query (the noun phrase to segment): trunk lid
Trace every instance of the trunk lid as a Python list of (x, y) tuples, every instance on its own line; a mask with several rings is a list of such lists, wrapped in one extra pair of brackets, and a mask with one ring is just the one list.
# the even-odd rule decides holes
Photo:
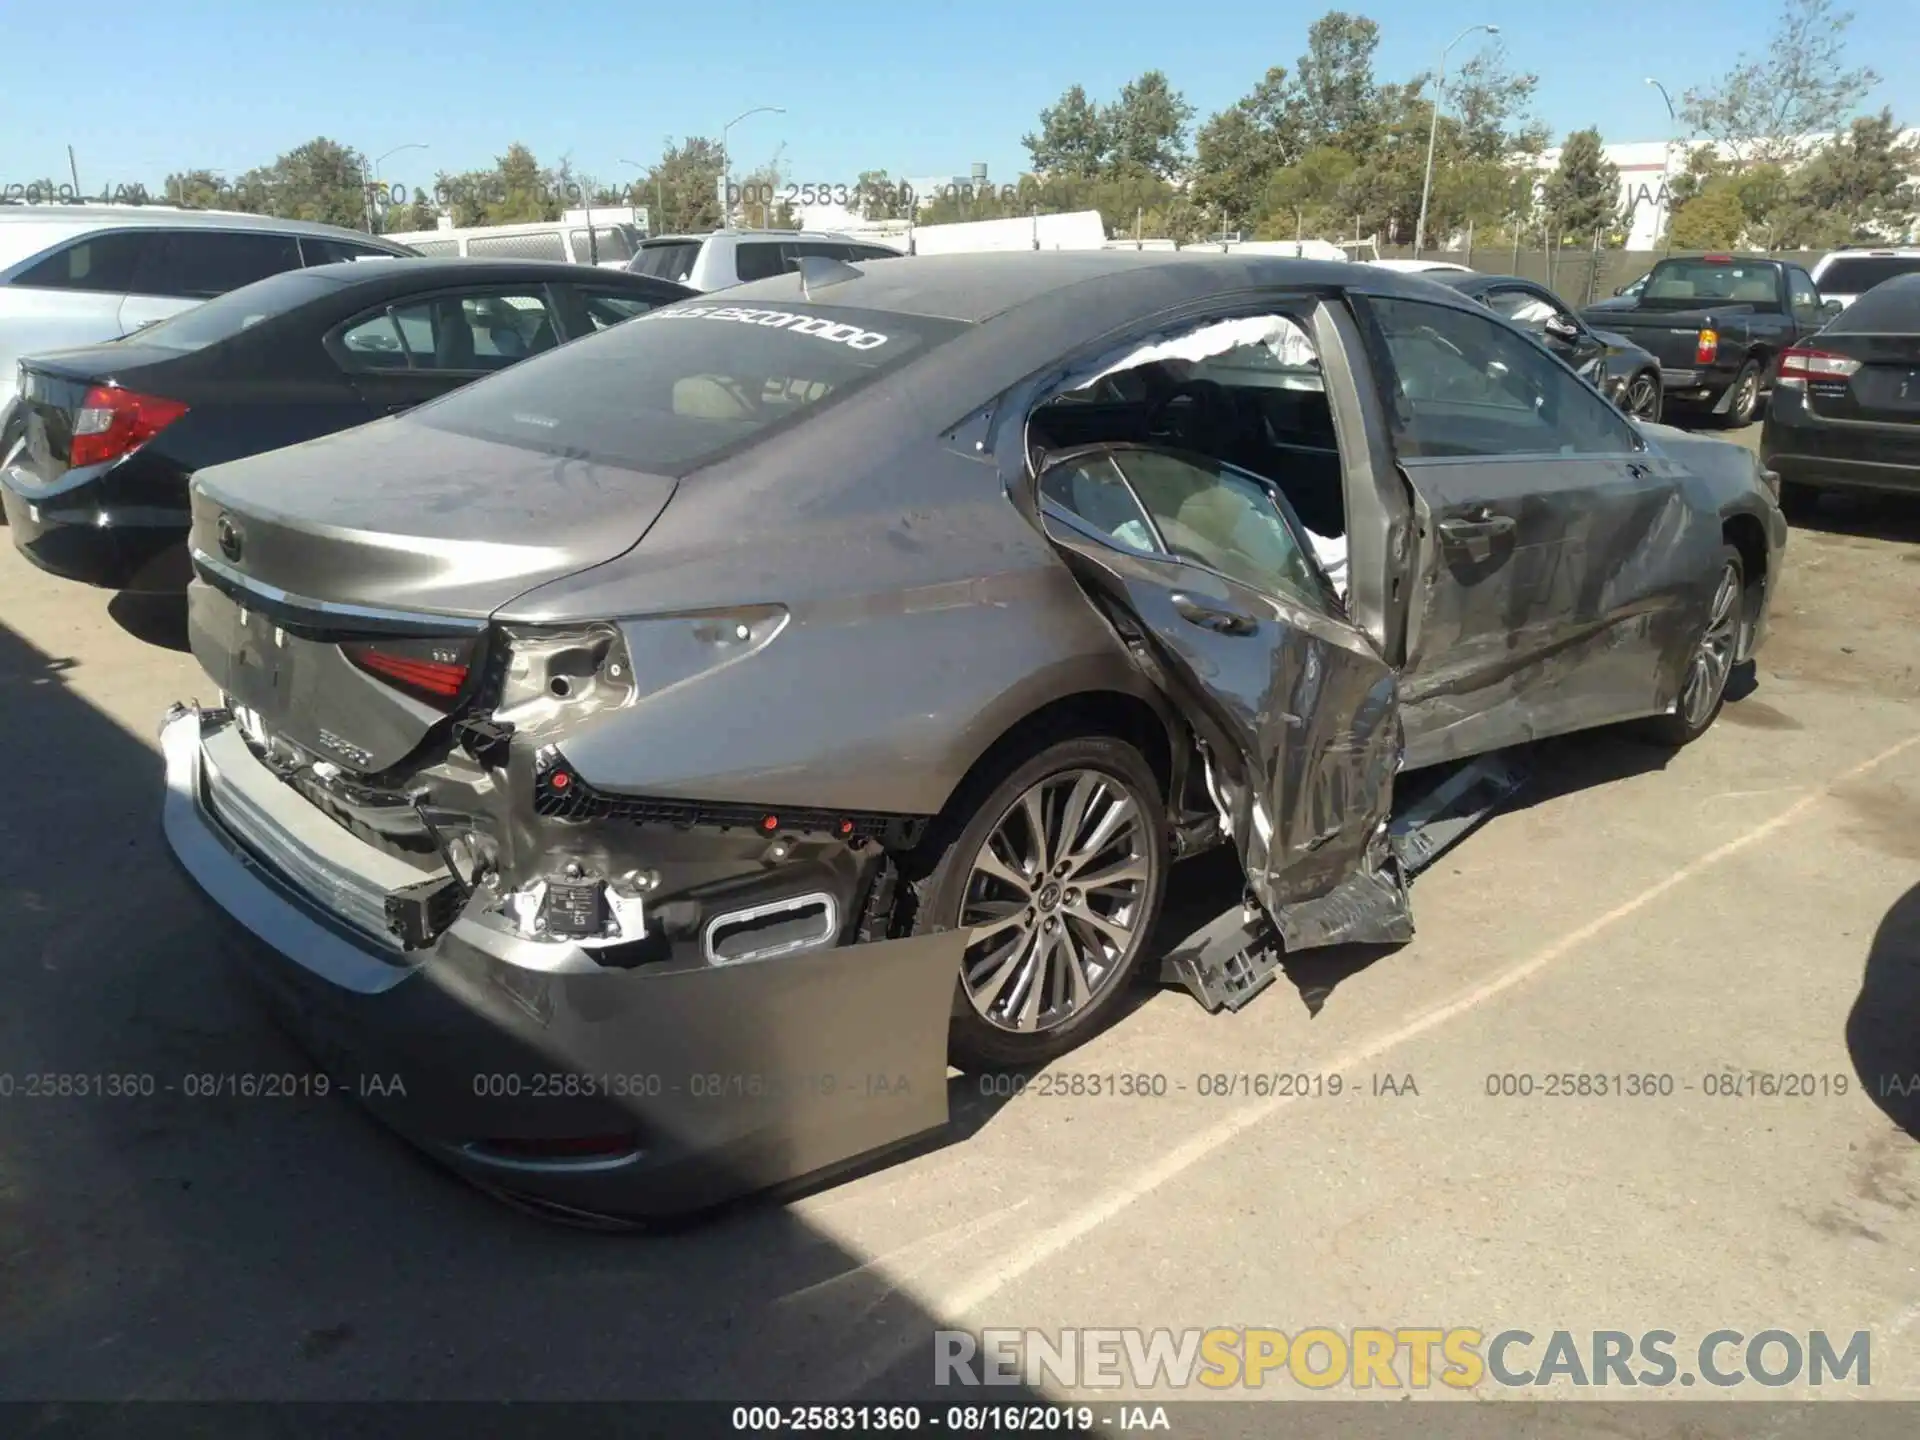
[(1821, 418), (1907, 427), (1920, 431), (1920, 335), (1839, 333), (1827, 331), (1809, 338), (1803, 345), (1820, 353), (1852, 359), (1860, 367), (1847, 377), (1815, 375), (1807, 384), (1807, 407)]
[(449, 434), (400, 418), (202, 471), (193, 485), (191, 544), (201, 579), (190, 595), (189, 634), (197, 660), (235, 705), (253, 713), (265, 733), (357, 774), (377, 774), (401, 762), (480, 680), (488, 616), (530, 588), (612, 559), (633, 547), (662, 511), (676, 484), (671, 479)]
[(280, 593), (288, 605), (339, 621), (363, 611), (398, 611), (481, 620), (529, 589), (624, 554), (651, 526), (673, 493), (675, 480), (616, 466), (550, 455), (495, 441), (464, 437), (398, 417), (202, 471), (193, 483), (191, 545), (196, 557), (242, 585)]

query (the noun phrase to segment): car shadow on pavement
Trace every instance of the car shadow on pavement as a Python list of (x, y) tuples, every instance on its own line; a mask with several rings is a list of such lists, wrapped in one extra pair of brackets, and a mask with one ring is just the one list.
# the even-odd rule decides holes
[[(162, 763), (151, 738), (127, 731), (72, 688), (75, 666), (0, 627), (0, 743), (17, 758), (0, 811), (0, 1234), (0, 1400), (696, 1399), (764, 1402), (891, 1397), (963, 1401), (982, 1392), (933, 1391), (933, 1333), (943, 1321), (908, 1289), (914, 1260), (991, 1236), (992, 1218), (943, 1210), (937, 1169), (966, 1162), (931, 1156), (932, 1177), (877, 1178), (901, 1198), (861, 1218), (861, 1245), (840, 1238), (818, 1212), (762, 1201), (665, 1235), (605, 1236), (560, 1228), (497, 1204), (425, 1161), (346, 1101), (305, 1091), (244, 1099), (215, 1083), (219, 1077), (317, 1074), (229, 973), (230, 953), (173, 863), (161, 832)], [(994, 1401), (1035, 1400), (1022, 1386), (994, 1387)]]
[(118, 592), (108, 602), (107, 613), (124, 631), (145, 643), (183, 653), (189, 651), (186, 600), (184, 595), (171, 595)]
[(1866, 959), (1860, 992), (1846, 1022), (1846, 1040), (1856, 1075), (1873, 1103), (1907, 1134), (1920, 1140), (1920, 884), (1914, 885), (1892, 906), (1877, 928)]
[[(1794, 529), (1818, 531), (1829, 534), (1920, 544), (1920, 496), (1862, 493), (1817, 493), (1794, 505), (1787, 514)], [(1909, 561), (1920, 564), (1920, 552), (1906, 557)]]

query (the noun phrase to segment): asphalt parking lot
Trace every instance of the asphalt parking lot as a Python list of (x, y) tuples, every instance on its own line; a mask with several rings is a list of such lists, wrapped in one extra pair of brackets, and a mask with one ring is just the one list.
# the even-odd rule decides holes
[[(1029, 1093), (1009, 1101), (956, 1081), (953, 1143), (785, 1205), (754, 1203), (677, 1234), (609, 1237), (555, 1229), (507, 1210), (441, 1176), (339, 1099), (0, 1099), (0, 1394), (18, 1398), (828, 1398), (923, 1388), (933, 1326), (1320, 1325), (1610, 1330), (1872, 1332), (1872, 1395), (1920, 1394), (1920, 1151), (1920, 999), (1920, 505), (1828, 505), (1795, 528), (1755, 682), (1700, 744), (1671, 759), (1609, 735), (1541, 746), (1534, 785), (1415, 886), (1418, 938), (1397, 952), (1313, 956), (1238, 1016), (1207, 1016), (1184, 992), (1162, 991), (1055, 1071), (1168, 1077), (1161, 1098)], [(0, 812), (0, 1073), (186, 1074), (301, 1071), (304, 1061), (233, 985), (159, 834), (156, 724), (167, 702), (208, 692), (162, 616), (42, 576), (0, 545), (0, 738), (13, 762)], [(1491, 1098), (1501, 1078), (1564, 1072), (1673, 1077), (1668, 1094)], [(1203, 859), (1174, 879), (1172, 931), (1233, 896), (1232, 868)], [(1201, 1076), (1315, 1076), (1306, 1096), (1202, 1093)], [(1726, 1072), (1815, 1077), (1806, 1095), (1709, 1093)], [(1815, 1394), (1798, 1384), (1741, 1398)]]

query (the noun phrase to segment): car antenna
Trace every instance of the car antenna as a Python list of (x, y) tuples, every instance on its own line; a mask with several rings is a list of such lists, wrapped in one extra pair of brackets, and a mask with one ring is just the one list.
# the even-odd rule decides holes
[(817, 287), (822, 288), (851, 279), (861, 278), (865, 272), (847, 262), (828, 256), (805, 256), (797, 258), (796, 267), (804, 299), (811, 300), (811, 289)]

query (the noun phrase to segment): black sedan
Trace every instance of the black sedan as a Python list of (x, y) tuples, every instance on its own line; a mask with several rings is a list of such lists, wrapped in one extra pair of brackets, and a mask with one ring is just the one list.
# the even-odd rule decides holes
[(420, 258), (348, 262), (288, 272), (239, 289), (117, 341), (23, 359), (18, 414), (7, 438), (0, 488), (15, 545), (36, 565), (56, 575), (114, 589), (165, 593), (184, 589), (187, 579), (188, 481), (202, 468), (317, 438), (406, 410), (543, 351), (697, 292), (660, 279), (563, 263)]
[(1783, 503), (1803, 501), (1823, 489), (1920, 494), (1920, 272), (1891, 279), (1869, 290), (1822, 329), (1782, 353), (1760, 439), (1762, 462), (1781, 477)]
[(1623, 412), (1636, 418), (1656, 422), (1661, 418), (1663, 396), (1658, 359), (1622, 335), (1591, 328), (1548, 288), (1524, 278), (1464, 272), (1437, 272), (1428, 277), (1481, 302), (1529, 334), (1596, 386)]

